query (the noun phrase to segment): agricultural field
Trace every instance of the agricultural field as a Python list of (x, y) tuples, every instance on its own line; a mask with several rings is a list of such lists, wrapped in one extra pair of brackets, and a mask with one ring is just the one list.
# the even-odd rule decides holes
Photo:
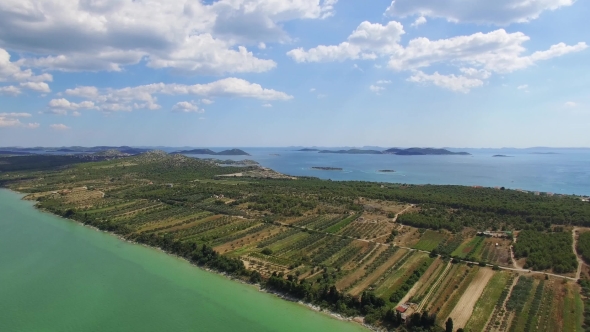
[[(65, 159), (55, 160), (60, 168), (36, 169), (0, 166), (0, 185), (28, 194), (26, 198), (37, 202), (39, 208), (118, 235), (128, 240), (156, 247), (184, 258), (197, 265), (228, 274), (237, 279), (258, 284), (265, 289), (351, 317), (392, 329), (402, 324), (396, 310), (399, 305), (408, 306), (403, 318), (414, 319), (418, 315), (442, 328), (450, 316), (456, 327), (471, 331), (583, 331), (586, 296), (572, 275), (577, 266), (573, 248), (585, 258), (588, 233), (580, 232), (575, 245), (570, 226), (590, 226), (590, 206), (566, 197), (539, 197), (508, 190), (504, 191), (453, 186), (420, 186), (329, 181), (310, 178), (275, 177), (271, 179), (248, 177), (219, 177), (223, 175), (257, 171), (255, 166), (222, 168), (211, 162), (157, 152), (120, 159), (64, 164)], [(476, 236), (476, 229), (497, 229), (516, 228), (517, 240)], [(504, 267), (512, 266), (510, 246), (533, 272), (493, 269), (485, 263)], [(567, 226), (546, 227), (548, 217)], [(551, 271), (562, 276), (549, 276), (535, 270)], [(583, 266), (581, 275), (590, 277), (588, 266)], [(549, 212), (552, 208), (569, 213), (559, 214)], [(525, 205), (531, 207), (524, 213), (520, 207)]]
[(426, 230), (420, 238), (419, 242), (414, 245), (413, 248), (426, 251), (431, 251), (435, 249), (438, 245), (446, 239), (446, 235), (441, 232), (437, 232), (430, 230)]

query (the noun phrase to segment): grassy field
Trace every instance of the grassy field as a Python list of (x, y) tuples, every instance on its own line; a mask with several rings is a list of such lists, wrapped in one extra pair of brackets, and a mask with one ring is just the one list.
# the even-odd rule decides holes
[(460, 246), (451, 253), (451, 256), (456, 257), (465, 258), (469, 256), (473, 256), (479, 250), (481, 250), (485, 237), (481, 236), (477, 236), (470, 239), (465, 240)]
[(420, 239), (418, 243), (413, 246), (413, 248), (421, 250), (430, 251), (434, 249), (445, 239), (445, 235), (438, 231), (426, 230)]

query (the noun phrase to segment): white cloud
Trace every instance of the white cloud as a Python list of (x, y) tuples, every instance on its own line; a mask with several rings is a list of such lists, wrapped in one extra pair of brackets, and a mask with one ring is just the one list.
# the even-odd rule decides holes
[(29, 113), (0, 113), (0, 127), (20, 127), (29, 128), (33, 129), (39, 127), (39, 123), (22, 123), (19, 118), (27, 118), (33, 116)]
[(466, 93), (470, 91), (473, 88), (482, 86), (485, 83), (481, 80), (476, 78), (471, 78), (461, 75), (442, 75), (437, 72), (431, 75), (426, 74), (421, 71), (416, 71), (412, 76), (408, 78), (408, 81), (418, 83), (429, 84), (433, 84), (439, 87), (447, 89), (452, 91)]
[(385, 25), (365, 21), (360, 24), (354, 32), (348, 37), (347, 41), (337, 45), (320, 45), (307, 51), (302, 48), (293, 49), (287, 53), (291, 58), (297, 62), (316, 62), (339, 61), (350, 59), (377, 59), (377, 54), (388, 54), (400, 47), (398, 43), (401, 36), (405, 33), (402, 25), (398, 22), (392, 21)]
[(516, 22), (528, 22), (539, 17), (542, 12), (548, 10), (555, 10), (561, 7), (574, 5), (575, 0), (495, 0), (491, 1), (439, 0), (393, 0), (390, 6), (386, 11), (387, 15), (402, 17), (419, 14), (418, 15), (443, 18), (453, 22), (469, 22), (502, 25), (506, 25)]
[(80, 103), (75, 103), (68, 100), (64, 98), (58, 99), (53, 99), (49, 102), (48, 106), (52, 109), (64, 110), (69, 111), (84, 109), (96, 109), (94, 102), (90, 101), (84, 101)]
[(260, 42), (258, 45), (258, 48), (262, 50), (266, 49), (267, 47), (265, 43), (264, 42)]
[(309, 91), (312, 93), (316, 91), (316, 89), (315, 88), (311, 88)]
[(188, 113), (202, 113), (205, 111), (201, 109), (193, 102), (182, 101), (184, 102), (179, 102), (174, 105), (172, 109), (174, 111)]
[(21, 92), (20, 88), (19, 88), (15, 86), (4, 86), (0, 87), (0, 95), (5, 94), (3, 95), (8, 95), (15, 96), (20, 94)]
[(73, 111), (71, 115), (75, 117), (77, 117), (81, 116), (81, 113), (77, 111)]
[(91, 98), (95, 98), (99, 96), (98, 88), (91, 86), (82, 86), (72, 89), (67, 89), (65, 92), (66, 95), (89, 99)]
[(385, 88), (381, 86), (375, 85), (370, 85), (369, 88), (372, 92), (374, 92), (378, 94), (382, 91), (386, 89)]
[(52, 81), (53, 78), (52, 75), (46, 73), (39, 75), (35, 75), (32, 70), (28, 69), (23, 70), (19, 64), (19, 62), (10, 62), (11, 55), (4, 49), (0, 48), (0, 82), (37, 82)]
[(29, 55), (18, 64), (46, 69), (70, 71), (86, 70), (95, 71), (101, 70), (120, 71), (124, 66), (136, 64), (143, 60), (150, 66), (156, 68), (171, 68), (184, 72), (189, 71), (196, 74), (213, 74), (268, 71), (277, 65), (274, 61), (257, 58), (247, 51), (246, 45), (263, 45), (267, 42), (278, 42), (291, 40), (281, 26), (288, 21), (304, 19), (319, 19), (331, 16), (336, 0), (229, 0), (207, 1), (165, 0), (139, 1), (92, 0), (70, 1), (66, 0), (4, 0), (0, 5), (0, 45)]
[[(0, 48), (0, 82), (20, 82), (21, 87), (35, 91), (44, 93), (48, 93), (51, 91), (48, 84), (44, 81), (52, 81), (53, 77), (49, 74), (45, 73), (40, 75), (35, 75), (31, 69), (27, 69), (23, 70), (18, 62), (10, 62), (11, 55), (4, 49)], [(15, 96), (21, 93), (21, 89), (13, 85), (5, 86), (0, 87), (0, 94), (10, 95)]]
[(206, 98), (204, 98), (200, 100), (203, 104), (209, 105), (214, 103), (214, 101)]
[(390, 84), (391, 84), (391, 80), (378, 80), (376, 83), (377, 85)]
[(573, 108), (577, 106), (577, 103), (575, 102), (569, 101), (565, 103), (564, 106), (571, 108)]
[(427, 23), (427, 19), (423, 16), (419, 16), (411, 25), (411, 26), (416, 27), (423, 24)]
[(447, 39), (432, 41), (426, 38), (419, 38), (411, 40), (407, 47), (401, 49), (390, 57), (389, 67), (395, 70), (402, 70), (423, 68), (438, 63), (465, 64), (478, 67), (493, 72), (505, 73), (529, 67), (539, 60), (545, 60), (572, 52), (580, 51), (588, 46), (584, 43), (579, 43), (573, 47), (559, 44), (553, 46), (547, 51), (536, 52), (529, 56), (522, 56), (526, 49), (521, 45), (531, 38), (519, 32), (509, 33), (502, 29), (487, 33), (477, 33), (467, 36), (460, 36)]
[(26, 117), (30, 117), (33, 116), (29, 113), (0, 113), (0, 116), (5, 117), (18, 118)]
[(520, 85), (516, 88), (519, 90), (523, 90), (528, 88), (528, 85), (526, 84), (522, 84), (524, 85)]
[(268, 103), (266, 103), (262, 105), (262, 107), (269, 108), (273, 107), (272, 106), (272, 104)]
[[(371, 54), (377, 58), (389, 57), (388, 68), (397, 71), (411, 71), (416, 72), (410, 82), (427, 81), (442, 87), (450, 88), (455, 91), (468, 91), (471, 87), (479, 86), (494, 73), (507, 73), (529, 67), (540, 61), (587, 49), (586, 43), (582, 42), (572, 46), (561, 43), (551, 46), (548, 50), (535, 52), (525, 56), (526, 48), (522, 45), (531, 38), (520, 32), (508, 33), (502, 28), (488, 33), (479, 32), (475, 34), (431, 41), (423, 37), (410, 40), (405, 47), (399, 43), (399, 38), (404, 32), (402, 25), (392, 21), (386, 26), (364, 22), (353, 33), (346, 42), (336, 45), (320, 45), (307, 51), (301, 48), (291, 50), (287, 54), (297, 62), (342, 61), (348, 59), (372, 59)], [(459, 73), (449, 76), (437, 74), (427, 75), (417, 71), (438, 64), (442, 64), (458, 67)]]
[(20, 83), (20, 86), (34, 91), (43, 93), (47, 93), (51, 92), (51, 91), (48, 84), (44, 82), (27, 82), (23, 83)]
[(52, 100), (49, 105), (51, 109), (58, 110), (98, 109), (106, 112), (129, 111), (136, 109), (146, 109), (155, 110), (161, 107), (158, 103), (157, 95), (190, 95), (206, 97), (200, 100), (205, 104), (213, 104), (212, 97), (231, 97), (252, 98), (262, 100), (288, 100), (294, 98), (283, 92), (264, 88), (258, 84), (252, 83), (242, 79), (234, 78), (227, 78), (208, 83), (191, 85), (158, 83), (118, 89), (99, 89), (95, 87), (79, 87), (75, 89), (66, 90), (65, 94), (78, 97), (87, 98), (91, 100), (78, 103), (73, 103), (63, 98)]
[(50, 127), (55, 130), (67, 130), (71, 128), (63, 124), (51, 124)]

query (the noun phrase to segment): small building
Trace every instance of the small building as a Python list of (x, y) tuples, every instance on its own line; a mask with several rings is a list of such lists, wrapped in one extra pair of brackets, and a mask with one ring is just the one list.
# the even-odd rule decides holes
[(409, 306), (406, 304), (402, 305), (401, 305), (397, 307), (396, 306), (396, 311), (397, 311), (403, 314), (404, 313), (408, 310)]

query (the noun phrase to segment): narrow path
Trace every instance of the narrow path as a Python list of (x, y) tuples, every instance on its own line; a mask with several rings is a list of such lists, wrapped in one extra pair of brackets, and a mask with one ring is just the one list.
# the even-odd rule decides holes
[(414, 207), (414, 204), (410, 204), (409, 206), (405, 208), (401, 211), (396, 214), (395, 215), (393, 219), (394, 224), (397, 220), (399, 216), (400, 215), (404, 213), (411, 208)]
[(580, 280), (581, 274), (581, 273), (584, 262), (581, 258), (577, 252), (576, 248), (577, 238), (576, 234), (578, 229), (579, 228), (575, 227), (572, 230), (572, 234), (573, 240), (572, 245), (572, 249), (576, 257), (578, 264), (576, 275), (576, 279)]
[(373, 249), (368, 252), (367, 255), (364, 256), (358, 263), (358, 264), (362, 264), (363, 261), (369, 257), (370, 257), (370, 256), (373, 252), (379, 248), (379, 246), (377, 244)]
[(436, 281), (431, 287), (429, 291), (423, 299), (419, 305), (416, 310), (416, 312), (422, 312), (422, 310), (438, 286), (446, 276), (452, 265), (453, 264), (449, 261), (447, 265), (439, 277)]

